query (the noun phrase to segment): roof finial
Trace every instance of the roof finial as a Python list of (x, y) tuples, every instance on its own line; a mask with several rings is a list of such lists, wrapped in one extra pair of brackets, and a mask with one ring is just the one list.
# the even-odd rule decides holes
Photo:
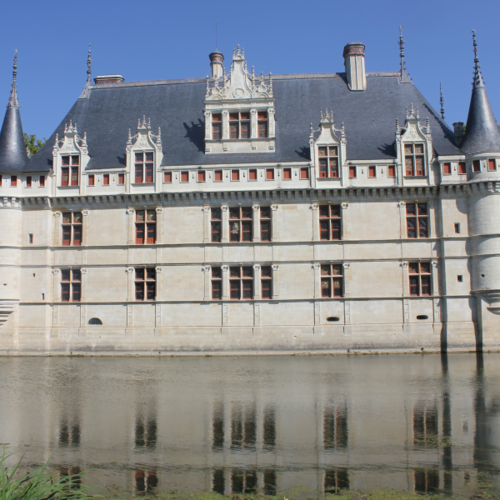
[(218, 51), (218, 23), (216, 20), (216, 28), (215, 32), (216, 38), (216, 51)]
[(19, 105), (17, 99), (17, 86), (16, 82), (17, 76), (17, 49), (15, 49), (15, 53), (13, 65), (13, 77), (11, 94), (8, 103), (7, 107), (19, 107)]
[(444, 100), (443, 96), (442, 85), (440, 81), (440, 103), (441, 107), (440, 111), (442, 119), (445, 120)]
[(482, 75), (480, 69), (478, 54), (476, 36), (476, 29), (472, 30), (473, 40), (474, 62), (474, 71), (473, 88), (484, 87), (484, 83)]
[(408, 74), (407, 73), (405, 65), (405, 59), (404, 46), (405, 44), (403, 36), (403, 26), (400, 25), (399, 29), (400, 33), (399, 41), (400, 51), (400, 63), (401, 67), (400, 76), (402, 82), (409, 82), (411, 81)]
[(87, 83), (90, 84), (91, 76), (91, 65), (92, 61), (91, 54), (91, 44), (89, 43), (88, 55), (87, 64)]

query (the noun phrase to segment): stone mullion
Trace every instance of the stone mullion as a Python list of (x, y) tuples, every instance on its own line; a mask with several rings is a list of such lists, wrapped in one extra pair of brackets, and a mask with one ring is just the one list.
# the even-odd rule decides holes
[(162, 278), (163, 274), (163, 267), (159, 266), (155, 268), (156, 280), (156, 301), (162, 301), (163, 299), (163, 282)]
[(211, 266), (207, 265), (202, 268), (204, 275), (204, 300), (210, 300), (212, 299), (211, 290)]
[(223, 110), (225, 111), (222, 111), (222, 140), (225, 140), (229, 139), (229, 113), (227, 110)]
[(407, 237), (406, 216), (406, 204), (403, 200), (399, 203), (400, 211), (400, 238), (402, 239), (406, 239)]
[(261, 266), (257, 264), (253, 266), (254, 274), (254, 297), (252, 297), (256, 300), (260, 300), (262, 298), (261, 285)]
[(82, 213), (82, 246), (86, 246), (87, 244), (89, 229), (89, 212), (88, 210), (84, 210), (80, 213)]
[(135, 269), (131, 267), (126, 270), (128, 276), (127, 281), (127, 301), (132, 303), (135, 299), (134, 287), (134, 283)]
[(315, 264), (312, 266), (314, 273), (314, 298), (321, 298), (321, 283), (320, 268), (320, 264)]
[(261, 241), (260, 220), (260, 206), (258, 205), (253, 205), (253, 241), (255, 242), (259, 242)]
[(276, 300), (279, 296), (280, 285), (279, 276), (279, 265), (275, 264), (273, 265), (272, 266), (272, 298)]
[(133, 209), (127, 209), (126, 213), (128, 217), (127, 228), (128, 226), (128, 232), (127, 245), (131, 245), (135, 243), (135, 210)]
[(313, 241), (319, 241), (320, 237), (319, 236), (319, 218), (318, 205), (316, 204), (312, 204), (310, 208), (311, 208), (312, 217), (313, 237)]
[(278, 217), (278, 205), (271, 205), (271, 241), (275, 242), (279, 240), (279, 227), (277, 219)]
[(58, 268), (52, 270), (52, 302), (59, 302), (61, 301), (60, 284), (60, 271)]
[[(341, 206), (341, 240), (343, 240), (348, 239), (349, 233), (347, 225), (347, 213), (348, 203), (342, 203)], [(319, 224), (319, 215), (318, 217), (318, 226)]]
[(221, 238), (221, 242), (226, 243), (229, 241), (229, 217), (228, 206), (224, 204), (221, 208), (222, 221), (221, 222), (222, 227), (221, 230), (222, 233)]
[(162, 236), (163, 231), (162, 230), (162, 209), (163, 208), (160, 207), (156, 208), (156, 243), (163, 243)]
[(62, 244), (62, 216), (61, 212), (56, 212), (53, 214), (54, 220), (54, 246), (61, 246)]
[(257, 110), (255, 109), (251, 109), (251, 139), (258, 138), (258, 134), (257, 125), (258, 121), (257, 120)]
[(202, 212), (203, 214), (203, 239), (204, 243), (207, 243), (211, 241), (211, 211), (210, 206), (203, 206)]
[(229, 300), (230, 298), (230, 292), (229, 271), (229, 266), (225, 265), (223, 266), (222, 267), (222, 300)]

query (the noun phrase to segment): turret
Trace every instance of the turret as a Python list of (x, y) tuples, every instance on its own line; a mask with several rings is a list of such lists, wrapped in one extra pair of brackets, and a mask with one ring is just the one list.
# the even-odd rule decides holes
[(211, 65), (211, 78), (216, 79), (220, 78), (223, 74), (223, 66), (224, 56), (217, 49), (209, 55), (209, 56), (211, 62), (210, 67)]

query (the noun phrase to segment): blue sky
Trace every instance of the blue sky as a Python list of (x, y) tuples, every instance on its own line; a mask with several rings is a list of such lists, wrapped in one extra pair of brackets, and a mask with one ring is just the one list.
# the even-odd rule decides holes
[(344, 72), (342, 49), (347, 42), (360, 41), (366, 45), (366, 67), (368, 71), (399, 71), (399, 24), (404, 26), (407, 69), (418, 88), (434, 107), (439, 111), (439, 85), (442, 81), (445, 101), (446, 120), (449, 125), (458, 120), (466, 121), (471, 89), (473, 62), (471, 29), (477, 30), (481, 67), (495, 115), (500, 120), (500, 79), (498, 22), (500, 9), (498, 0), (452, 1), (442, 0), (411, 2), (399, 1), (305, 1), (301, 0), (235, 1), (110, 0), (62, 1), (28, 1), (3, 2), (0, 53), (0, 103), (7, 102), (11, 86), (13, 49), (18, 48), (18, 91), (24, 131), (42, 137), (49, 137), (78, 97), (85, 83), (88, 43), (92, 43), (92, 76), (119, 73), (128, 81), (205, 77), (209, 71), (208, 55), (215, 47), (215, 22), (218, 22), (218, 48), (226, 57), (225, 66), (229, 67), (233, 47), (239, 44), (244, 47), (249, 67), (254, 65), (257, 73), (270, 71), (274, 74)]

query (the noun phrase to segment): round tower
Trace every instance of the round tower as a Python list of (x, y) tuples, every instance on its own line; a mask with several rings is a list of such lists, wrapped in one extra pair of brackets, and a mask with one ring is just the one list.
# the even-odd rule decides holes
[(223, 76), (223, 64), (224, 58), (223, 54), (216, 49), (215, 51), (208, 55), (211, 62), (210, 67), (211, 65), (211, 79), (217, 79)]

